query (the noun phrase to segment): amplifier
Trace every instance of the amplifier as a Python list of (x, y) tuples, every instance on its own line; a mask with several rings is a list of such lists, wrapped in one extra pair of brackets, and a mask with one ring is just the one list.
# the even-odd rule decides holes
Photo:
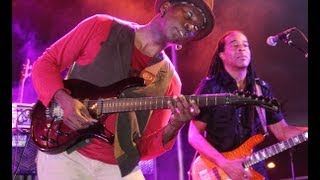
[(35, 161), (37, 153), (37, 148), (33, 141), (30, 137), (30, 134), (18, 133), (14, 134), (12, 134), (12, 171), (13, 175), (14, 173), (18, 175), (35, 175), (36, 173), (36, 163)]
[[(18, 131), (13, 132), (12, 137), (12, 172), (17, 174), (20, 175), (36, 175), (36, 163), (35, 161), (37, 153), (37, 148), (30, 136), (29, 132), (27, 129), (23, 129), (26, 131), (22, 132), (16, 132)], [(151, 159), (153, 160), (144, 160), (139, 162), (139, 165), (142, 171), (145, 176), (155, 175), (155, 159)]]
[(16, 129), (23, 128), (30, 128), (31, 124), (30, 113), (34, 104), (20, 103), (12, 103), (12, 127), (13, 129), (18, 128)]
[[(29, 136), (30, 138), (29, 134), (22, 133), (12, 132), (12, 147), (25, 147), (27, 141), (29, 141)], [(31, 138), (30, 141), (32, 141)]]

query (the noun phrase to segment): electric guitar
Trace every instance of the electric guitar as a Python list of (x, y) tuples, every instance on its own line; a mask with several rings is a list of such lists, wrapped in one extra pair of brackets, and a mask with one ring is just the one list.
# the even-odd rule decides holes
[[(33, 107), (31, 114), (31, 136), (39, 150), (50, 154), (54, 154), (62, 152), (73, 145), (87, 138), (96, 137), (103, 139), (108, 143), (112, 144), (114, 136), (111, 132), (105, 132), (104, 121), (110, 114), (115, 113), (144, 110), (169, 109), (167, 102), (170, 101), (176, 106), (171, 96), (154, 97), (120, 98), (120, 94), (125, 90), (133, 87), (144, 86), (144, 79), (137, 77), (125, 79), (105, 87), (99, 87), (85, 81), (74, 79), (64, 80), (64, 87), (71, 91), (71, 96), (81, 101), (87, 108), (91, 116), (99, 121), (85, 129), (75, 131), (71, 129), (63, 123), (63, 110), (53, 99), (47, 108), (38, 100)], [(279, 111), (279, 104), (276, 99), (272, 99), (245, 93), (238, 92), (236, 93), (207, 94), (185, 96), (187, 100), (194, 100), (199, 107), (221, 105), (257, 105), (272, 111)]]
[[(252, 152), (253, 147), (260, 143), (264, 140), (264, 136), (262, 134), (258, 134), (253, 136), (246, 141), (240, 146), (232, 151), (222, 153), (223, 156), (228, 159), (234, 159), (241, 158), (245, 157), (246, 160), (242, 163), (244, 168), (247, 168), (251, 173), (253, 175), (252, 180), (262, 180), (265, 178), (261, 174), (254, 170), (251, 166), (261, 161), (273, 156), (290, 148), (308, 140), (308, 131), (305, 132), (284, 141), (279, 142), (275, 144), (253, 153)], [(205, 156), (199, 155), (193, 162), (191, 166), (191, 172), (192, 180), (223, 180), (230, 179), (224, 171), (214, 163), (204, 157)]]

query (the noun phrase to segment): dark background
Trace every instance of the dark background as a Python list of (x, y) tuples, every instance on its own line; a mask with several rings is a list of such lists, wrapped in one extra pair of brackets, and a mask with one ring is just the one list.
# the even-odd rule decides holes
[[(203, 40), (185, 45), (180, 51), (176, 51), (176, 67), (183, 83), (182, 94), (192, 94), (201, 79), (205, 76), (218, 38), (226, 31), (236, 29), (242, 30), (247, 35), (253, 51), (253, 62), (259, 76), (271, 84), (274, 96), (280, 101), (287, 122), (291, 125), (308, 125), (308, 60), (303, 53), (289, 45), (280, 42), (274, 47), (269, 46), (265, 43), (268, 36), (273, 35), (292, 27), (297, 27), (299, 31), (292, 33), (290, 37), (297, 46), (304, 49), (308, 49), (308, 43), (302, 37), (302, 32), (308, 39), (308, 1), (294, 0), (270, 0), (266, 1), (248, 0), (222, 0), (214, 2), (214, 10), (216, 17), (216, 24), (212, 33)], [(83, 19), (98, 13), (106, 13), (126, 20), (133, 21), (143, 24), (149, 21), (154, 15), (153, 6), (154, 0), (79, 0), (75, 1), (55, 0), (27, 0), (12, 0), (12, 102), (19, 102), (22, 88), (24, 90), (22, 103), (34, 103), (37, 99), (30, 78), (26, 77), (24, 87), (21, 86), (21, 72), (28, 59), (32, 62), (51, 44), (70, 30)], [(180, 140), (172, 150), (156, 160), (157, 166), (157, 179), (177, 179), (179, 175), (178, 170), (179, 165), (177, 154), (181, 149), (184, 179), (186, 176), (186, 172), (189, 167), (194, 151), (188, 144), (186, 137), (188, 126), (184, 126), (180, 134)], [(296, 176), (308, 176), (307, 142), (294, 149), (293, 155), (295, 162), (295, 168)], [(276, 179), (289, 178), (291, 174), (289, 152), (284, 152), (270, 159), (279, 162), (279, 167), (269, 172)], [(172, 51), (168, 48), (167, 53), (173, 55)]]

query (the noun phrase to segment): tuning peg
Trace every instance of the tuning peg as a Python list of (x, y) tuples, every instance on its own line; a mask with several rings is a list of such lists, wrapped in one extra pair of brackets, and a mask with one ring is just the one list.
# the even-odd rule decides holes
[(258, 99), (258, 95), (254, 94), (251, 95), (252, 99)]
[(269, 97), (265, 97), (265, 101), (270, 102), (271, 102), (271, 98)]
[(258, 96), (258, 100), (263, 101), (265, 100), (265, 97), (263, 96)]
[(251, 97), (253, 95), (249, 92), (247, 91), (243, 94), (247, 97)]
[(278, 103), (277, 99), (273, 98), (271, 101), (271, 103), (275, 105), (279, 105), (279, 101)]
[(235, 95), (242, 96), (243, 94), (243, 92), (239, 90), (235, 90), (234, 93)]

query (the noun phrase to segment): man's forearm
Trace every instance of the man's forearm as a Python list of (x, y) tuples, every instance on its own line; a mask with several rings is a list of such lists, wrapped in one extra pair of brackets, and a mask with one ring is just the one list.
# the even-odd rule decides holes
[(170, 119), (164, 130), (163, 135), (163, 142), (162, 140), (163, 145), (167, 144), (170, 141), (178, 134), (180, 129), (184, 126), (185, 122), (178, 121), (171, 119)]

